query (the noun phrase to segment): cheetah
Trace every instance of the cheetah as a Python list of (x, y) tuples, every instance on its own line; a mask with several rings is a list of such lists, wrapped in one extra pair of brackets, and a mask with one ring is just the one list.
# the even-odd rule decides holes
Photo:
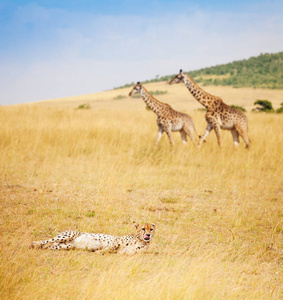
[(114, 236), (106, 234), (96, 233), (86, 233), (75, 231), (65, 231), (53, 238), (48, 240), (32, 242), (30, 248), (43, 249), (59, 250), (63, 249), (67, 250), (74, 249), (82, 249), (103, 254), (108, 253), (114, 253), (132, 255), (138, 252), (145, 252), (149, 247), (150, 242), (154, 236), (155, 232), (155, 224), (144, 223), (143, 225), (135, 224), (136, 230), (136, 234), (132, 234), (121, 236)]

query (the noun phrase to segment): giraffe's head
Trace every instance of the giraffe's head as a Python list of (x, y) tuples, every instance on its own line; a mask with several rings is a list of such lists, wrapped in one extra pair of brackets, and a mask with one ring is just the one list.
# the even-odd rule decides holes
[(182, 71), (182, 68), (179, 73), (179, 74), (176, 75), (173, 79), (168, 82), (169, 85), (178, 83), (183, 82), (183, 81), (185, 77)]
[(137, 82), (137, 83), (133, 88), (129, 94), (129, 96), (136, 95), (134, 94), (139, 94), (141, 92), (142, 86), (140, 82)]

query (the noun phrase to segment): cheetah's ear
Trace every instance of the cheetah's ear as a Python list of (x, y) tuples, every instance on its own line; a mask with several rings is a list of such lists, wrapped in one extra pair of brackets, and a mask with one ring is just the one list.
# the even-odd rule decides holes
[(153, 223), (150, 224), (155, 227), (155, 224)]
[(180, 69), (180, 73), (182, 73), (182, 69)]
[(139, 227), (139, 224), (134, 221), (135, 222), (133, 222), (136, 229)]

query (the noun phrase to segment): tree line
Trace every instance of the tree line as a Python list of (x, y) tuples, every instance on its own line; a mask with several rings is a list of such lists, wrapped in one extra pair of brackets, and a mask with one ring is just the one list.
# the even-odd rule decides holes
[[(236, 61), (226, 64), (219, 65), (192, 71), (184, 71), (187, 73), (198, 83), (205, 85), (220, 85), (238, 87), (249, 87), (260, 88), (279, 89), (283, 89), (283, 52), (271, 54), (269, 53), (261, 54), (256, 57), (251, 57), (248, 59)], [(162, 81), (169, 81), (174, 75), (161, 76), (157, 75), (154, 79), (143, 81), (143, 84)], [(131, 83), (120, 87), (119, 88), (132, 86), (135, 83)]]

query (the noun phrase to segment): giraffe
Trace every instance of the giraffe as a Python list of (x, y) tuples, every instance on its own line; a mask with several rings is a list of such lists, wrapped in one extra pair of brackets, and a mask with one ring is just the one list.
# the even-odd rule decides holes
[(189, 136), (195, 146), (198, 146), (195, 138), (196, 130), (192, 118), (187, 114), (176, 111), (169, 105), (165, 103), (161, 102), (156, 99), (142, 86), (138, 81), (129, 94), (129, 96), (136, 94), (141, 94), (144, 101), (151, 110), (158, 116), (157, 121), (158, 129), (158, 136), (156, 144), (158, 144), (164, 131), (165, 131), (169, 139), (170, 144), (173, 145), (172, 132), (176, 131), (180, 132), (183, 143), (186, 144), (187, 140), (187, 135)]
[(210, 94), (206, 92), (202, 89), (186, 74), (185, 74), (180, 70), (179, 74), (174, 77), (168, 84), (173, 84), (183, 82), (194, 97), (198, 101), (207, 109), (207, 114), (206, 112), (205, 118), (207, 122), (207, 127), (205, 133), (200, 137), (199, 148), (213, 128), (215, 131), (219, 147), (221, 147), (221, 129), (230, 130), (232, 134), (234, 145), (236, 148), (239, 144), (239, 136), (243, 137), (247, 150), (250, 146), (250, 141), (248, 135), (248, 125), (247, 118), (243, 112), (228, 105), (223, 102), (221, 98)]

